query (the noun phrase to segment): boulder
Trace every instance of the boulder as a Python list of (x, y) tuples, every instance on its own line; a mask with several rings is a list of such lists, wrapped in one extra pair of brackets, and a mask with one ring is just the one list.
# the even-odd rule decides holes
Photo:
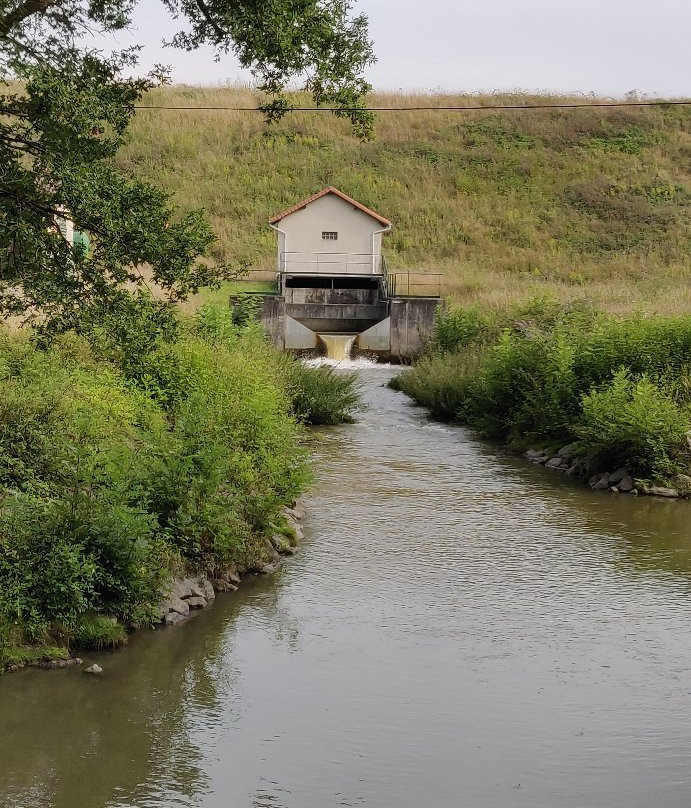
[(598, 475), (595, 484), (590, 483), (591, 489), (595, 490), (599, 490), (606, 491), (610, 486), (608, 473), (603, 475)]
[(103, 670), (98, 664), (94, 663), (94, 664), (84, 670), (84, 674), (97, 675), (102, 674)]
[(545, 468), (556, 469), (561, 467), (564, 461), (562, 457), (556, 456), (548, 460), (545, 464)]
[(576, 441), (565, 446), (558, 450), (558, 455), (561, 457), (572, 457), (578, 452), (579, 445)]
[(540, 459), (544, 458), (547, 454), (542, 450), (537, 450), (529, 449), (523, 454), (527, 459), (533, 462), (537, 462)]
[(202, 588), (203, 596), (207, 601), (213, 601), (215, 598), (215, 592), (214, 588), (211, 583), (207, 578), (203, 577), (199, 579), (199, 583), (201, 590)]
[(284, 509), (284, 514), (292, 516), (295, 520), (300, 520), (304, 519), (306, 515), (306, 507), (304, 503), (300, 498), (293, 503), (291, 507)]
[(677, 474), (670, 481), (674, 487), (680, 494), (680, 496), (687, 496), (691, 494), (691, 476), (683, 474)]
[(565, 474), (570, 477), (579, 477), (583, 476), (586, 472), (586, 468), (585, 464), (581, 460), (577, 460), (565, 470)]
[(624, 493), (629, 493), (635, 490), (635, 484), (633, 479), (630, 475), (626, 475), (618, 484), (618, 490)]
[(264, 547), (270, 564), (277, 564), (280, 560), (280, 556), (270, 540), (265, 538), (264, 543)]
[(76, 666), (83, 664), (83, 660), (77, 657), (75, 658), (61, 659), (43, 660), (37, 663), (37, 667), (48, 669), (64, 668)]
[(262, 574), (268, 575), (272, 574), (277, 571), (280, 566), (280, 560), (275, 562), (274, 562), (263, 565), (259, 570)]
[(629, 474), (628, 470), (623, 468), (609, 474), (608, 478), (610, 486), (616, 486), (625, 478), (630, 475)]
[(176, 579), (172, 581), (171, 588), (171, 596), (183, 600), (194, 595), (190, 587), (187, 583), (188, 579)]
[(186, 600), (181, 599), (175, 595), (171, 595), (166, 602), (165, 601), (162, 607), (166, 615), (171, 612), (176, 612), (182, 615), (187, 615), (189, 612), (189, 606)]
[(164, 619), (164, 623), (169, 626), (174, 625), (186, 619), (186, 616), (178, 612), (172, 611), (167, 613)]
[(227, 567), (216, 571), (216, 579), (221, 579), (226, 581), (231, 584), (238, 585), (241, 583), (241, 578), (235, 565), (230, 565)]
[(290, 552), (291, 548), (290, 540), (284, 535), (279, 533), (275, 533), (270, 538), (271, 544), (277, 552), (284, 554)]
[(211, 584), (216, 592), (230, 592), (237, 591), (238, 587), (237, 586), (222, 578), (215, 578), (217, 579), (212, 579)]
[(194, 597), (188, 598), (185, 602), (188, 606), (190, 610), (197, 609), (201, 609), (207, 607), (207, 600), (203, 597)]
[(679, 492), (675, 489), (665, 487), (653, 486), (645, 487), (642, 492), (648, 495), (669, 498), (679, 498)]
[(180, 596), (184, 599), (195, 598), (204, 598), (204, 591), (200, 583), (199, 579), (190, 578), (186, 578), (180, 583), (189, 591), (188, 595)]

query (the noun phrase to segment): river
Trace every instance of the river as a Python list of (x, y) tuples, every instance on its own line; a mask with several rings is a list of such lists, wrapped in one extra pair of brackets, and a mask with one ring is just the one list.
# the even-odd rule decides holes
[(355, 425), (316, 430), (311, 438), (318, 474), (305, 524), (307, 539), (300, 553), (273, 577), (256, 578), (186, 623), (164, 631), (138, 632), (123, 651), (95, 656), (105, 669), (102, 678), (84, 676), (78, 669), (25, 671), (0, 678), (0, 805), (4, 808), (166, 808), (179, 805), (206, 808), (459, 808), (687, 808), (691, 799), (691, 504), (594, 493), (507, 455), (458, 428), (432, 422), (400, 394), (381, 387), (394, 370), (378, 367), (361, 371), (368, 407)]

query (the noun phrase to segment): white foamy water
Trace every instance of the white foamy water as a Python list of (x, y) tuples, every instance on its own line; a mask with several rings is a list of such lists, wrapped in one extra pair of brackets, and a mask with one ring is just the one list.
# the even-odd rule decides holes
[(328, 366), (346, 370), (360, 370), (389, 369), (394, 366), (389, 363), (379, 363), (374, 360), (363, 357), (342, 359), (333, 359), (323, 356), (314, 358), (303, 360), (304, 365), (310, 367)]

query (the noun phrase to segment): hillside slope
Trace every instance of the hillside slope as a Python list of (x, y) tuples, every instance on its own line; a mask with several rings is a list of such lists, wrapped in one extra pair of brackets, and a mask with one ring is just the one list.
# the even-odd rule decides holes
[[(500, 305), (518, 297), (544, 292), (565, 299), (586, 296), (616, 312), (638, 308), (667, 312), (691, 310), (689, 204), (691, 200), (691, 109), (686, 107), (464, 112), (406, 111), (379, 115), (375, 141), (363, 144), (351, 135), (347, 125), (327, 114), (296, 113), (270, 128), (256, 112), (150, 110), (137, 113), (130, 142), (118, 156), (121, 167), (173, 191), (181, 207), (206, 207), (219, 238), (215, 258), (227, 262), (245, 262), (256, 268), (273, 268), (275, 259), (274, 235), (265, 224), (269, 216), (326, 185), (334, 185), (395, 221), (395, 228), (385, 241), (391, 266), (445, 274), (447, 293), (460, 302)], [(153, 92), (145, 103), (199, 106), (254, 106), (257, 100), (249, 90), (172, 87)], [(512, 95), (491, 96), (373, 96), (372, 105), (391, 106), (546, 102), (566, 99)]]

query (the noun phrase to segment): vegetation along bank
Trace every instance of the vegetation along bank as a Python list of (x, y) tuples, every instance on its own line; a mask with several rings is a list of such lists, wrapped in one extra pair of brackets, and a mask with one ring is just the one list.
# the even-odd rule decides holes
[(617, 317), (597, 310), (585, 303), (560, 304), (540, 299), (502, 312), (479, 309), (455, 309), (439, 316), (435, 334), (426, 355), (416, 366), (395, 378), (392, 384), (429, 409), (435, 417), (468, 426), (539, 463), (588, 482), (594, 489), (678, 497), (691, 497), (691, 316), (647, 317), (636, 315)]
[[(271, 571), (282, 553), (291, 551), (299, 535), (298, 512), (290, 510), (311, 479), (302, 439), (305, 423), (336, 423), (348, 419), (357, 402), (353, 379), (322, 368), (306, 368), (270, 347), (256, 324), (236, 325), (229, 310), (207, 306), (192, 318), (176, 321), (170, 333), (156, 327), (152, 344), (139, 351), (118, 332), (116, 344), (109, 329), (124, 325), (118, 315), (81, 337), (70, 331), (43, 349), (29, 333), (0, 332), (0, 670), (68, 658), (73, 651), (120, 645), (133, 627), (169, 623), (212, 598), (214, 589), (235, 588), (243, 571)], [(129, 340), (142, 340), (143, 324), (129, 331)]]

